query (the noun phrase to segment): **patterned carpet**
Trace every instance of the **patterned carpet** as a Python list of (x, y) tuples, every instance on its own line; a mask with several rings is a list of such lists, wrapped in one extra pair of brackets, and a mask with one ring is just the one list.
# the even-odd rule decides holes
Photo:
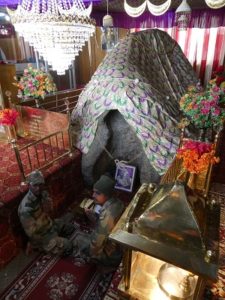
[[(50, 300), (65, 300), (74, 299), (78, 300), (91, 299), (99, 300), (103, 299), (112, 278), (113, 274), (109, 273), (104, 274), (97, 269), (95, 265), (88, 264), (77, 258), (73, 255), (65, 258), (62, 258), (55, 256), (40, 254), (17, 278), (0, 296), (0, 300), (11, 300), (16, 299), (31, 300), (37, 300), (41, 299)], [(78, 225), (78, 223), (75, 223), (75, 231), (70, 239), (74, 239), (80, 230), (84, 232), (90, 231), (87, 227)]]
[[(212, 285), (208, 285), (205, 290), (204, 295), (202, 300), (220, 300), (225, 299), (225, 194), (221, 195), (221, 194), (215, 192), (211, 192), (211, 196), (212, 196), (219, 201), (221, 205), (220, 220), (220, 249), (219, 266), (220, 266), (218, 274), (218, 281)], [(103, 300), (119, 300), (121, 299), (119, 295), (117, 287), (121, 280), (122, 276), (122, 266), (120, 266), (115, 273), (109, 288)], [(157, 299), (150, 299), (153, 300), (159, 300)]]

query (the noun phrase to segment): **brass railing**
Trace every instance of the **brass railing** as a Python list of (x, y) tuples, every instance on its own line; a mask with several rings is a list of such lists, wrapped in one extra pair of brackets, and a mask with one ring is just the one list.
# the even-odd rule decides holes
[[(30, 143), (22, 147), (18, 147), (16, 140), (11, 140), (11, 144), (15, 154), (19, 168), (22, 180), (22, 184), (26, 184), (26, 179), (29, 175), (35, 168), (40, 170), (46, 168), (67, 155), (71, 156), (72, 152), (71, 145), (67, 148), (65, 145), (65, 134), (69, 130), (62, 130), (49, 135), (36, 141)], [(29, 172), (25, 172), (23, 161), (26, 161), (26, 167), (29, 168)], [(53, 146), (53, 140), (55, 144), (56, 142), (56, 146)], [(59, 145), (61, 139), (61, 145)]]
[[(68, 155), (72, 157), (72, 144), (70, 122), (70, 111), (68, 102), (65, 102), (67, 116), (68, 118), (68, 127), (61, 130), (47, 135), (37, 140), (31, 142), (21, 147), (17, 143), (16, 139), (12, 139), (10, 142), (14, 151), (18, 165), (22, 180), (21, 183), (22, 185), (26, 184), (26, 180), (30, 173), (35, 169), (41, 170), (48, 167), (57, 161)], [(28, 171), (24, 169), (30, 169)]]
[(39, 108), (42, 108), (51, 111), (65, 113), (67, 112), (67, 108), (65, 106), (65, 101), (69, 102), (69, 107), (70, 113), (76, 105), (78, 101), (79, 96), (82, 91), (82, 89), (77, 89), (75, 90), (70, 90), (60, 91), (50, 95), (47, 95), (44, 100), (32, 99), (23, 100), (21, 103), (23, 105)]

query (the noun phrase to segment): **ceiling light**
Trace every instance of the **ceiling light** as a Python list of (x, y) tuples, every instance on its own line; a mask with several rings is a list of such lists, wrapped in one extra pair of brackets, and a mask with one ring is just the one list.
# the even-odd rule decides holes
[(73, 0), (69, 1), (65, 0), (22, 0), (21, 4), (19, 4), (16, 11), (9, 11), (11, 19), (16, 31), (32, 46), (52, 67), (60, 75), (64, 74), (65, 70), (69, 68), (72, 62), (82, 49), (85, 43), (94, 32), (95, 30), (95, 22), (90, 16), (92, 9), (92, 2), (87, 9), (85, 7), (82, 0)]
[(116, 28), (113, 27), (113, 20), (112, 16), (109, 15), (108, 10), (108, 0), (107, 1), (107, 13), (103, 18), (103, 23), (101, 39), (102, 50), (105, 50), (108, 51), (115, 47), (117, 41), (116, 36)]
[(188, 27), (190, 21), (191, 15), (191, 9), (188, 3), (187, 4), (187, 0), (182, 0), (182, 2), (178, 7), (175, 12), (175, 21), (178, 28), (178, 29), (182, 30), (186, 30)]

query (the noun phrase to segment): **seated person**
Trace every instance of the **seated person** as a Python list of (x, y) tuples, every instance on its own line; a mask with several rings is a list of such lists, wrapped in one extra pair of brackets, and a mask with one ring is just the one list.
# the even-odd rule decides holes
[(69, 255), (72, 251), (72, 242), (64, 237), (69, 235), (73, 232), (74, 228), (73, 224), (69, 224), (72, 218), (72, 213), (71, 215), (67, 214), (64, 218), (52, 220), (44, 211), (43, 207), (43, 203), (48, 200), (48, 193), (44, 189), (44, 177), (40, 171), (36, 170), (31, 173), (29, 177), (29, 190), (21, 202), (18, 209), (18, 215), (23, 228), (25, 232), (28, 237), (32, 247), (44, 252), (49, 253), (61, 255)]
[(122, 213), (124, 209), (124, 204), (118, 199), (111, 196), (113, 192), (115, 183), (113, 179), (103, 174), (100, 179), (94, 184), (93, 191), (93, 197), (96, 204), (101, 205), (101, 209), (96, 219), (96, 224), (94, 229), (90, 234), (84, 233), (80, 233), (73, 242), (75, 255), (84, 259), (88, 261), (94, 262), (104, 266), (115, 267), (118, 265), (122, 257), (122, 254), (119, 245), (109, 240), (108, 237)]

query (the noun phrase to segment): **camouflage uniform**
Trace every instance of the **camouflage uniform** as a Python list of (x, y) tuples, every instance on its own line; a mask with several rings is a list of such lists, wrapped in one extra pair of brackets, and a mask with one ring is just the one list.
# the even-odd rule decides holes
[(54, 254), (65, 255), (69, 255), (72, 251), (72, 245), (71, 241), (66, 238), (60, 237), (59, 234), (66, 234), (69, 228), (68, 227), (66, 231), (66, 226), (70, 226), (70, 233), (71, 231), (71, 225), (65, 223), (63, 219), (58, 219), (52, 220), (44, 211), (42, 205), (44, 199), (46, 194), (42, 193), (40, 196), (36, 196), (29, 190), (21, 202), (18, 209), (18, 214), (22, 225), (25, 232), (29, 238), (31, 243), (33, 247), (45, 252)]
[(117, 266), (121, 259), (121, 251), (118, 244), (116, 244), (109, 240), (108, 237), (122, 213), (124, 208), (123, 203), (119, 200), (115, 198), (109, 198), (104, 204), (98, 218), (96, 226), (92, 233), (88, 234), (80, 233), (74, 241), (73, 243), (74, 247), (74, 251), (76, 251), (76, 255), (84, 258), (88, 258), (92, 261), (102, 264), (106, 266)]

